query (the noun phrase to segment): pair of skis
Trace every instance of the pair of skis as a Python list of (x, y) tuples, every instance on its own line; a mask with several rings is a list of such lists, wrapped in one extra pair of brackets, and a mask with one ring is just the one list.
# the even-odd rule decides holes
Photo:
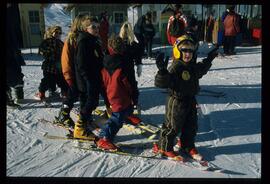
[[(146, 143), (140, 143), (135, 146), (131, 145), (133, 144), (117, 143), (116, 144), (120, 149), (115, 151), (105, 150), (98, 148), (94, 142), (95, 137), (94, 136), (92, 140), (87, 140), (72, 138), (74, 137), (55, 136), (47, 134), (43, 136), (48, 139), (57, 140), (68, 140), (75, 141), (81, 143), (90, 143), (86, 145), (88, 146), (86, 147), (81, 145), (81, 144), (74, 146), (72, 146), (76, 149), (90, 151), (100, 152), (119, 155), (124, 156), (137, 157), (147, 159), (149, 159), (168, 160), (168, 158), (163, 156), (160, 154), (156, 154), (152, 152), (151, 151), (146, 154), (138, 154), (131, 152), (140, 147), (137, 145), (141, 145), (142, 149), (145, 148), (142, 146)], [(180, 164), (182, 164), (191, 168), (195, 168), (203, 171), (222, 172), (222, 169), (206, 161), (197, 161), (187, 156), (184, 156), (184, 160), (180, 161), (172, 160)], [(152, 145), (152, 142), (146, 142), (149, 143)]]
[[(167, 157), (163, 157), (161, 154), (157, 154), (150, 152), (146, 155), (144, 155), (133, 153), (135, 148), (136, 149), (140, 148), (145, 149), (144, 145), (149, 144), (152, 146), (153, 142), (154, 141), (150, 141), (137, 143), (135, 145), (127, 143), (116, 143), (116, 145), (121, 148), (120, 149), (116, 151), (105, 150), (99, 149), (93, 141), (97, 138), (94, 134), (92, 139), (87, 140), (81, 139), (77, 139), (73, 137), (73, 129), (69, 128), (57, 123), (54, 123), (50, 121), (43, 119), (39, 119), (40, 122), (53, 124), (55, 126), (68, 130), (69, 132), (70, 133), (65, 136), (61, 136), (49, 135), (47, 132), (44, 136), (45, 138), (55, 140), (68, 140), (75, 141), (81, 143), (89, 143), (86, 148), (80, 145), (75, 146), (74, 148), (83, 150), (94, 151), (109, 153), (120, 155), (150, 159), (159, 159), (161, 160), (168, 159)], [(222, 172), (222, 169), (216, 166), (209, 162), (205, 161), (198, 161), (191, 158), (187, 156), (184, 156), (185, 159), (182, 161), (176, 161), (179, 162), (179, 163), (192, 168), (197, 168), (197, 169), (205, 171)], [(133, 151), (127, 151), (131, 149)]]

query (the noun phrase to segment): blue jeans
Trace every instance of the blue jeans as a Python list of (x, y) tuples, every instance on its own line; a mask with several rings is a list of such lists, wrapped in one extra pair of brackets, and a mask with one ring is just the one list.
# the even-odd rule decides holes
[(115, 136), (120, 129), (123, 125), (124, 122), (127, 117), (133, 113), (133, 109), (132, 106), (130, 106), (124, 110), (120, 112), (113, 112), (111, 116), (106, 123), (106, 124), (102, 129), (99, 136), (100, 138), (104, 138), (104, 137), (110, 140), (113, 140)]

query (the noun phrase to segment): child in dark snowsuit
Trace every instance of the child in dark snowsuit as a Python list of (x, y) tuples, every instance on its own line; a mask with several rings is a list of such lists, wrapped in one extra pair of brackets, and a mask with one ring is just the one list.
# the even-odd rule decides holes
[(106, 97), (112, 109), (112, 114), (107, 122), (106, 126), (101, 130), (99, 138), (101, 138), (97, 142), (97, 147), (108, 150), (116, 150), (118, 149), (112, 142), (115, 136), (119, 130), (122, 126), (124, 121), (127, 117), (133, 113), (132, 100), (132, 88), (130, 82), (128, 78), (128, 73), (125, 57), (123, 57), (123, 49), (124, 45), (123, 40), (119, 37), (112, 36), (108, 42), (108, 48), (110, 55), (106, 55), (103, 62), (104, 67), (101, 72), (102, 76), (102, 80), (103, 88), (106, 93)]
[(53, 26), (47, 31), (45, 39), (40, 45), (39, 48), (39, 54), (41, 54), (44, 58), (45, 59), (43, 63), (42, 62), (43, 77), (40, 84), (39, 88), (39, 92), (35, 95), (35, 98), (39, 100), (44, 100), (45, 98), (45, 92), (49, 89), (53, 89), (55, 85), (55, 82), (61, 88), (61, 92), (62, 96), (66, 96), (67, 90), (68, 90), (68, 86), (64, 79), (61, 68), (61, 54), (63, 46), (63, 42), (60, 39), (60, 35), (62, 34), (61, 27), (57, 26)]
[(173, 52), (175, 60), (172, 64), (170, 72), (167, 71), (168, 57), (167, 57), (164, 63), (164, 52), (157, 57), (156, 63), (159, 70), (155, 78), (155, 84), (157, 87), (169, 89), (169, 95), (167, 101), (165, 118), (165, 122), (162, 127), (158, 144), (154, 144), (153, 151), (157, 153), (159, 152), (170, 159), (182, 160), (183, 158), (173, 151), (174, 142), (176, 137), (180, 132), (181, 136), (182, 149), (183, 149), (195, 159), (199, 160), (203, 159), (195, 147), (195, 138), (197, 131), (197, 113), (195, 96), (198, 92), (199, 88), (199, 79), (204, 75), (205, 75), (211, 66), (211, 61), (215, 58), (217, 54), (215, 49), (208, 54), (208, 57), (201, 62), (196, 63), (191, 61), (193, 58), (193, 54), (195, 47), (194, 42), (191, 37), (184, 35), (176, 40), (173, 48)]

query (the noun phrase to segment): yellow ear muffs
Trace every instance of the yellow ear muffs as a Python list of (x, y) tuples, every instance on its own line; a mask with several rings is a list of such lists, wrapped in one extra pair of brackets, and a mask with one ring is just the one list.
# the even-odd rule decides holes
[(181, 56), (181, 54), (179, 50), (178, 51), (178, 46), (175, 44), (173, 48), (173, 55), (175, 59), (179, 59)]
[(178, 47), (183, 41), (188, 40), (193, 43), (194, 43), (193, 39), (190, 37), (186, 35), (183, 35), (178, 38), (176, 40), (173, 46), (173, 55), (175, 59), (180, 59), (182, 54), (181, 53), (178, 48)]

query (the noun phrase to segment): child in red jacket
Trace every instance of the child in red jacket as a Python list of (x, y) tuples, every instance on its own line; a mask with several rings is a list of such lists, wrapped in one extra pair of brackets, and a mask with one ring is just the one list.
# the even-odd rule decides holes
[(108, 41), (108, 45), (109, 55), (105, 56), (103, 63), (104, 67), (101, 72), (102, 76), (102, 84), (103, 88), (106, 93), (106, 97), (112, 108), (112, 114), (108, 120), (106, 124), (102, 129), (100, 133), (99, 139), (97, 142), (97, 146), (102, 149), (114, 151), (118, 149), (112, 142), (113, 139), (119, 130), (122, 126), (125, 119), (133, 113), (132, 100), (132, 89), (127, 73), (126, 62), (123, 56), (124, 43), (122, 39), (118, 36), (112, 36)]

